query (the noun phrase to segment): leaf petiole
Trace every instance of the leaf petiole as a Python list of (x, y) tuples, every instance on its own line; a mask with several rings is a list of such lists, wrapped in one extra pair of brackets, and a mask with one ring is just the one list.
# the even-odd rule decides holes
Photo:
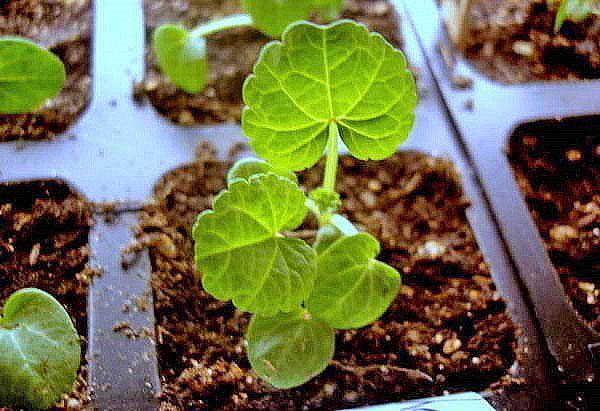
[(315, 7), (318, 11), (320, 15), (325, 21), (329, 22), (338, 19), (343, 9), (344, 4), (344, 0), (313, 0)]
[(338, 149), (339, 131), (337, 123), (334, 121), (329, 122), (329, 135), (327, 145), (327, 155), (323, 188), (331, 192), (335, 192), (336, 175), (337, 171), (339, 155), (338, 154)]
[(250, 15), (246, 14), (238, 14), (215, 20), (199, 26), (190, 32), (190, 35), (194, 37), (203, 37), (222, 31), (235, 28), (249, 26), (253, 26), (253, 21)]

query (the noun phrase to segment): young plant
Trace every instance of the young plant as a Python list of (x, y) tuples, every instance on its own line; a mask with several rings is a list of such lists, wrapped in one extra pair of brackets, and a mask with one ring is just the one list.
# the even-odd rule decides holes
[(600, 15), (600, 1), (596, 0), (546, 0), (551, 7), (557, 3), (561, 3), (557, 12), (554, 29), (558, 33), (567, 19), (574, 22), (581, 22), (591, 15)]
[(207, 47), (206, 36), (233, 28), (248, 26), (253, 26), (271, 38), (279, 38), (287, 26), (293, 22), (306, 19), (315, 11), (320, 12), (325, 20), (331, 20), (337, 17), (341, 11), (343, 0), (242, 0), (242, 5), (246, 14), (242, 14), (230, 16), (203, 24), (190, 31), (178, 25), (166, 24), (157, 28), (153, 35), (153, 50), (157, 58), (158, 64), (162, 72), (178, 87), (184, 91), (193, 94), (201, 91), (207, 86), (209, 65), (207, 59)]
[[(290, 388), (303, 384), (326, 369), (334, 354), (335, 330), (364, 327), (385, 313), (400, 288), (400, 276), (395, 269), (375, 259), (380, 251), (380, 245), (370, 234), (358, 232), (352, 223), (337, 213), (341, 198), (335, 190), (339, 145), (342, 141), (358, 159), (382, 159), (392, 155), (412, 129), (417, 98), (415, 82), (407, 67), (405, 57), (381, 36), (352, 21), (340, 21), (327, 26), (303, 22), (293, 24), (284, 32), (282, 41), (275, 41), (265, 46), (251, 76), (245, 82), (243, 93), (247, 107), (243, 114), (243, 129), (255, 151), (270, 162), (248, 159), (237, 163), (228, 175), (228, 188), (217, 196), (212, 209), (200, 214), (193, 228), (196, 263), (204, 289), (220, 300), (230, 300), (241, 310), (253, 313), (247, 334), (249, 361), (258, 375), (277, 388)], [(305, 196), (292, 172), (314, 166), (325, 152), (326, 160), (323, 186)], [(316, 215), (320, 227), (313, 246), (284, 234), (299, 228), (309, 211)]]
[(38, 109), (49, 99), (57, 95), (62, 88), (66, 79), (65, 67), (59, 58), (44, 48), (28, 40), (15, 37), (0, 37), (0, 113), (9, 114), (27, 113)]
[(71, 391), (80, 365), (81, 352), (79, 338), (69, 316), (62, 306), (51, 295), (36, 289), (23, 289), (11, 295), (0, 312), (0, 407), (21, 407), (29, 409), (46, 409), (59, 400), (64, 393)]

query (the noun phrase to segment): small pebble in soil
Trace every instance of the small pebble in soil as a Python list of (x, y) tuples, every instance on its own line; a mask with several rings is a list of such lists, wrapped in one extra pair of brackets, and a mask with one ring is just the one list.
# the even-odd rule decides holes
[(550, 231), (550, 235), (554, 240), (562, 242), (577, 238), (578, 236), (578, 231), (574, 227), (567, 225), (555, 225)]
[(471, 89), (473, 86), (473, 79), (462, 75), (456, 74), (452, 74), (451, 78), (451, 82), (452, 86), (454, 89), (463, 90)]
[(446, 251), (446, 247), (443, 245), (433, 240), (429, 240), (419, 247), (417, 252), (419, 256), (420, 255), (428, 256), (432, 258), (436, 258), (442, 256)]
[(571, 149), (566, 151), (565, 155), (568, 161), (572, 162), (576, 162), (582, 160), (583, 156), (582, 152), (579, 150), (575, 149)]
[(532, 57), (535, 51), (535, 45), (531, 42), (518, 40), (520, 41), (515, 41), (513, 44), (513, 51), (517, 54), (527, 57)]

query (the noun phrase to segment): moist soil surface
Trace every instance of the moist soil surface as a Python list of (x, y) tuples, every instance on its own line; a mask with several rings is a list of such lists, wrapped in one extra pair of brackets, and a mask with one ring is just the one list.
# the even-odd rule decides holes
[[(210, 207), (216, 194), (225, 187), (225, 174), (231, 163), (217, 161), (209, 147), (199, 149), (196, 162), (164, 176), (155, 190), (155, 200), (144, 212), (139, 234), (141, 243), (150, 247), (153, 269), (158, 348), (162, 386), (162, 410), (221, 409), (226, 410), (341, 409), (460, 391), (481, 391), (519, 383), (508, 371), (518, 358), (517, 339), (520, 332), (510, 319), (464, 216), (468, 204), (462, 193), (456, 171), (448, 161), (414, 152), (402, 152), (382, 162), (362, 162), (346, 157), (341, 158), (337, 187), (343, 198), (342, 212), (361, 229), (373, 233), (382, 243), (381, 260), (396, 267), (403, 275), (403, 287), (397, 298), (380, 320), (360, 330), (337, 331), (335, 359), (322, 374), (301, 387), (289, 390), (277, 390), (260, 381), (251, 370), (245, 355), (244, 336), (250, 316), (235, 309), (230, 303), (218, 301), (205, 292), (195, 279), (191, 227), (198, 213)], [(317, 187), (322, 182), (322, 164), (300, 175), (305, 188)], [(314, 223), (309, 218), (298, 234), (308, 238), (314, 236)]]
[[(251, 72), (262, 46), (272, 40), (253, 28), (240, 28), (223, 32), (210, 36), (208, 40), (208, 58), (210, 66), (209, 84), (203, 92), (193, 95), (180, 91), (160, 73), (149, 47), (147, 49), (148, 68), (143, 86), (143, 91), (160, 113), (177, 123), (185, 125), (219, 123), (225, 122), (234, 123), (240, 121), (242, 102), (242, 86), (245, 79)], [(241, 12), (240, 0), (144, 0), (147, 30), (147, 38), (151, 40), (153, 29), (164, 23), (178, 22), (189, 28), (193, 27), (202, 22)], [(402, 43), (398, 19), (394, 9), (387, 0), (347, 0), (343, 18), (349, 18), (366, 24), (371, 30), (379, 32), (395, 46), (399, 48)]]
[(87, 326), (87, 291), (91, 273), (87, 265), (89, 256), (88, 235), (92, 223), (91, 210), (88, 204), (70, 190), (66, 185), (53, 181), (39, 182), (14, 185), (0, 185), (0, 308), (12, 293), (22, 288), (35, 287), (50, 293), (64, 305), (71, 317), (82, 340), (82, 366), (72, 392), (64, 397), (53, 409), (58, 410), (72, 410), (81, 409), (89, 400), (85, 362)]
[(474, 2), (471, 18), (471, 26), (467, 41), (467, 57), (477, 68), (492, 79), (505, 83), (519, 83), (533, 81), (594, 79), (600, 77), (600, 17), (591, 17), (580, 23), (566, 21), (559, 33), (554, 33), (554, 23), (558, 6), (549, 7), (546, 0), (484, 0)]
[(49, 139), (66, 130), (77, 118), (86, 107), (90, 99), (91, 93), (90, 59), (91, 13), (91, 0), (11, 0), (9, 1), (0, 1), (0, 35), (13, 35), (25, 37), (47, 47), (61, 59), (65, 65), (67, 73), (67, 80), (65, 86), (58, 96), (51, 100), (42, 108), (34, 113), (14, 115), (0, 115), (0, 142), (20, 139), (27, 140)]
[(559, 129), (528, 133), (513, 138), (509, 154), (521, 189), (524, 195), (567, 294), (576, 310), (591, 327), (600, 332), (600, 130), (596, 122), (595, 130), (574, 125), (571, 130), (578, 127), (578, 132)]

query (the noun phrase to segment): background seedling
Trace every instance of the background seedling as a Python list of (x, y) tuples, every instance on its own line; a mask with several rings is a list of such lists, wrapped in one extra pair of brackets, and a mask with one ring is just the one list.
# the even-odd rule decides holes
[(9, 114), (27, 113), (36, 110), (45, 104), (47, 100), (57, 95), (62, 88), (66, 79), (65, 67), (59, 58), (44, 48), (28, 40), (16, 37), (0, 37), (0, 113)]
[(167, 24), (156, 29), (153, 35), (153, 50), (157, 58), (158, 64), (162, 72), (178, 87), (187, 93), (196, 93), (201, 91), (207, 86), (209, 65), (207, 59), (206, 37), (211, 34), (235, 28), (247, 26), (253, 26), (271, 38), (279, 38), (287, 26), (296, 21), (308, 19), (313, 12), (318, 11), (325, 20), (331, 20), (337, 17), (341, 11), (343, 4), (343, 0), (242, 0), (243, 9), (247, 14), (234, 15), (200, 25), (191, 31), (177, 25)]
[[(471, 10), (476, 0), (442, 0), (442, 6), (444, 9), (444, 18), (449, 35), (452, 41), (458, 48), (463, 49), (466, 47), (466, 40), (469, 33)], [(569, 20), (575, 22), (580, 22), (592, 15), (600, 15), (600, 1), (596, 0), (547, 0), (548, 6), (553, 8), (558, 5), (558, 9), (554, 28), (555, 32), (559, 32), (565, 21)]]
[(0, 316), (0, 406), (45, 409), (60, 399), (61, 395), (71, 390), (79, 368), (81, 352), (79, 338), (69, 316), (62, 306), (51, 295), (36, 289), (23, 289), (8, 297)]
[[(415, 80), (407, 69), (405, 57), (379, 35), (352, 21), (340, 21), (327, 26), (303, 22), (293, 24), (286, 29), (282, 41), (275, 41), (265, 46), (251, 76), (246, 81), (243, 92), (247, 107), (243, 114), (242, 127), (255, 151), (269, 161), (243, 160), (234, 165), (228, 176), (228, 188), (215, 199), (213, 209), (200, 214), (193, 230), (196, 262), (205, 290), (220, 300), (231, 300), (237, 308), (254, 314), (247, 333), (248, 356), (253, 369), (264, 379), (278, 388), (290, 388), (303, 384), (326, 369), (334, 353), (335, 330), (364, 327), (382, 315), (396, 296), (400, 286), (400, 276), (395, 269), (375, 259), (381, 250), (378, 241), (367, 233), (360, 233), (347, 219), (336, 213), (341, 201), (335, 190), (339, 144), (343, 142), (358, 159), (383, 159), (393, 154), (412, 129), (417, 98)], [(313, 166), (325, 153), (327, 157), (323, 185), (306, 196), (290, 173)], [(285, 237), (282, 233), (299, 228), (309, 210), (316, 216), (320, 227), (313, 247), (302, 240)]]
[(565, 21), (568, 20), (575, 22), (581, 22), (591, 15), (595, 14), (600, 16), (600, 2), (597, 0), (547, 0), (548, 6), (553, 6), (560, 2), (560, 5), (556, 17), (554, 30), (557, 32), (561, 29)]

